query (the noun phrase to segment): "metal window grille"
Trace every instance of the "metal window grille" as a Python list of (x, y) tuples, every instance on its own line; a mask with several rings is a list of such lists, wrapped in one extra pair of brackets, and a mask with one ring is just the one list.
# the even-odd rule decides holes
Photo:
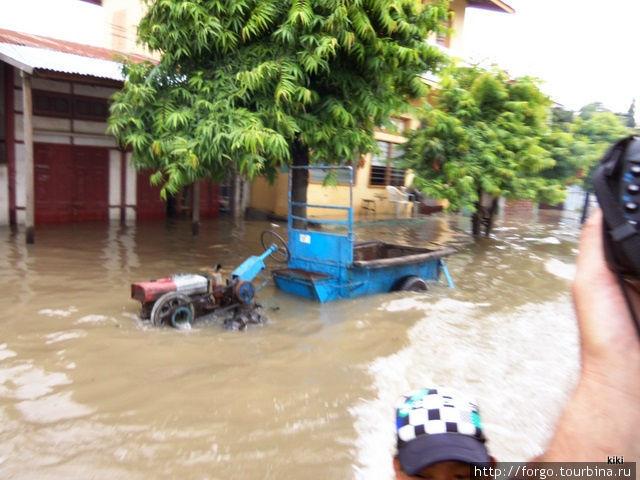
[(405, 182), (405, 175), (406, 171), (401, 167), (400, 163), (397, 159), (403, 152), (403, 148), (401, 144), (393, 144), (389, 142), (378, 141), (378, 145), (381, 151), (380, 153), (373, 154), (371, 164), (370, 186), (384, 186), (388, 185), (397, 186), (403, 186)]

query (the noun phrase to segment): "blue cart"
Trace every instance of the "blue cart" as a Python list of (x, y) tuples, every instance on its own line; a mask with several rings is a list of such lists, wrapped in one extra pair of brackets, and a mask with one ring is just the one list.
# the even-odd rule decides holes
[[(351, 166), (312, 167), (291, 167), (313, 170), (340, 170), (349, 176), (349, 206), (321, 205), (293, 202), (291, 196), (291, 174), (289, 179), (288, 224), (288, 257), (287, 267), (272, 272), (275, 284), (280, 289), (293, 294), (322, 302), (326, 302), (339, 298), (353, 298), (361, 295), (399, 290), (427, 290), (427, 280), (438, 280), (443, 273), (449, 286), (454, 287), (443, 258), (455, 252), (452, 248), (431, 249), (376, 242), (355, 243), (353, 229), (353, 171)], [(327, 220), (296, 216), (292, 212), (295, 206), (331, 210), (347, 219)], [(337, 233), (319, 230), (323, 225), (343, 230)], [(296, 220), (306, 226), (293, 228)]]

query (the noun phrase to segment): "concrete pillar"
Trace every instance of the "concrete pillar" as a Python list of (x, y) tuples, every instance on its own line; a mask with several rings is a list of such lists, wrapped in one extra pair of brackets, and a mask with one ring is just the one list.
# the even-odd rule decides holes
[(109, 220), (114, 221), (120, 220), (123, 215), (122, 194), (122, 164), (124, 163), (121, 158), (122, 156), (120, 150), (110, 149), (109, 154)]
[(35, 240), (34, 223), (34, 211), (35, 207), (33, 141), (32, 102), (31, 75), (21, 70), (23, 101), (23, 123), (24, 127), (25, 165), (26, 216), (25, 220), (26, 234), (26, 243), (33, 244)]
[(128, 222), (136, 221), (137, 195), (137, 176), (138, 174), (132, 162), (132, 152), (127, 152), (125, 156), (126, 158), (126, 165), (125, 196), (125, 206), (126, 208), (125, 221)]

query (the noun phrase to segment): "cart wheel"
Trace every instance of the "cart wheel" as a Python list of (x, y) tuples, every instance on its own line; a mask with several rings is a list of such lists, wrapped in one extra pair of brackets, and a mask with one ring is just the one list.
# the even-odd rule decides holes
[(412, 275), (403, 278), (399, 280), (396, 284), (393, 289), (395, 291), (424, 291), (428, 290), (426, 282), (419, 276)]
[(255, 294), (255, 290), (251, 282), (245, 280), (238, 283), (234, 288), (234, 293), (237, 299), (244, 303), (249, 303)]
[(290, 252), (284, 239), (278, 234), (272, 230), (266, 230), (261, 233), (261, 241), (262, 247), (266, 250), (273, 244), (277, 245), (277, 250), (271, 255), (277, 262), (282, 263), (286, 263), (290, 258)]
[(185, 328), (190, 324), (194, 317), (194, 307), (189, 297), (183, 294), (176, 292), (168, 292), (161, 296), (155, 303), (151, 311), (150, 318), (153, 325), (158, 326), (170, 325), (176, 328)]

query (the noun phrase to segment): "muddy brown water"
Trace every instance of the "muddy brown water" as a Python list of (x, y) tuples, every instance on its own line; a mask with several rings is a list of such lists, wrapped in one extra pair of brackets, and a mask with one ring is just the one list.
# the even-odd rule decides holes
[(531, 217), (500, 220), (492, 238), (469, 242), (466, 219), (455, 217), (359, 225), (358, 240), (383, 240), (412, 245), (454, 244), (459, 252), (447, 262), (457, 289), (435, 285), (426, 293), (393, 293), (321, 304), (290, 296), (267, 285), (258, 294), (270, 323), (244, 332), (225, 331), (218, 322), (206, 322), (186, 331), (152, 328), (137, 318), (138, 304), (129, 298), (130, 283), (178, 272), (199, 272), (221, 262), (225, 278), (247, 256), (260, 252), (259, 236), (269, 222), (204, 221), (200, 236), (192, 237), (188, 223), (140, 223), (134, 226), (105, 225), (39, 226), (35, 245), (25, 246), (23, 233), (0, 230), (0, 478), (192, 479), (390, 479), (394, 438), (394, 405), (400, 392), (433, 384), (453, 386), (479, 400), (491, 452), (502, 461), (524, 460), (541, 451), (578, 373), (577, 333), (569, 293), (578, 233), (577, 220), (547, 212)]

